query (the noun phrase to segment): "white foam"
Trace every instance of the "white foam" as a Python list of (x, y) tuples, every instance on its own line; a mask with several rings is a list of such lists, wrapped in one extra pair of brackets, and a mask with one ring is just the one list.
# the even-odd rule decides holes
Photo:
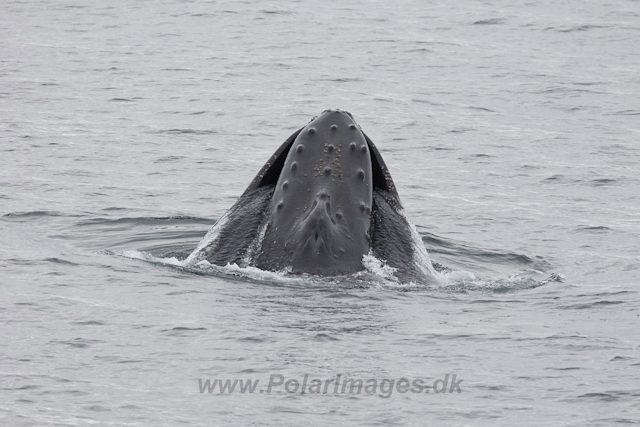
[(281, 271), (267, 271), (251, 266), (240, 266), (234, 263), (229, 263), (223, 267), (209, 263), (207, 260), (203, 260), (189, 266), (190, 269), (197, 270), (206, 273), (220, 274), (246, 278), (257, 281), (264, 282), (271, 284), (288, 285), (306, 285), (314, 281), (313, 276), (305, 275), (290, 275), (290, 271), (285, 270)]
[(228, 221), (229, 214), (230, 210), (229, 210), (216, 222), (204, 237), (199, 243), (197, 247), (187, 258), (184, 262), (183, 265), (187, 266), (196, 263), (201, 260), (202, 251), (208, 247), (218, 236), (223, 227), (225, 226)]
[(387, 264), (383, 261), (379, 259), (374, 256), (371, 249), (368, 254), (363, 256), (362, 262), (367, 272), (375, 276), (377, 276), (385, 280), (397, 283), (399, 282), (397, 278), (393, 275), (397, 270), (397, 268), (392, 267)]
[(147, 252), (135, 250), (126, 250), (128, 251), (123, 251), (121, 255), (128, 258), (137, 259), (155, 263), (167, 264), (175, 266), (184, 266), (184, 262), (174, 257), (164, 258), (155, 257), (155, 256)]
[(459, 270), (461, 271), (452, 271), (439, 274), (440, 282), (441, 286), (449, 286), (464, 283), (468, 283), (470, 282), (475, 283), (479, 283), (479, 281), (473, 273), (465, 271)]
[(429, 280), (429, 284), (436, 285), (440, 282), (441, 275), (433, 269), (433, 265), (427, 250), (424, 245), (422, 238), (414, 225), (405, 214), (403, 209), (398, 213), (404, 217), (409, 227), (411, 234), (414, 258), (413, 262), (419, 269)]
[(364, 280), (371, 285), (393, 288), (400, 287), (404, 288), (411, 287), (438, 289), (445, 291), (479, 291), (490, 292), (498, 290), (507, 291), (512, 291), (535, 288), (553, 282), (561, 282), (565, 277), (561, 274), (553, 274), (543, 281), (537, 281), (530, 276), (514, 275), (496, 279), (484, 280), (477, 278), (473, 273), (465, 271), (451, 271), (437, 274), (438, 281), (434, 283), (401, 283), (395, 276), (397, 269), (390, 266), (370, 253), (363, 257), (364, 271), (356, 273), (350, 276), (343, 276), (332, 278), (319, 278), (309, 275), (293, 275), (290, 270), (272, 272), (249, 266), (239, 266), (235, 264), (228, 264), (223, 267), (202, 260), (189, 264), (174, 257), (157, 257), (145, 251), (129, 250), (123, 251), (120, 255), (129, 258), (154, 263), (183, 268), (209, 274), (234, 276), (271, 284), (306, 287), (310, 284), (317, 283), (327, 284), (338, 283), (350, 278)]
[(254, 240), (249, 246), (242, 260), (242, 264), (248, 266), (253, 263), (253, 257), (257, 254), (259, 254), (262, 248), (262, 244), (268, 227), (268, 222), (265, 222), (260, 228), (256, 238)]

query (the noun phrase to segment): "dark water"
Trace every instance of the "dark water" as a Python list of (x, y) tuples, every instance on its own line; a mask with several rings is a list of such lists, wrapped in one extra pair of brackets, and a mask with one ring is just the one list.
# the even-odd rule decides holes
[[(2, 425), (422, 425), (431, 422), (453, 425), (607, 425), (640, 422), (640, 179), (640, 3), (636, 1), (584, 2), (300, 2), (31, 2), (3, 1), (0, 8), (0, 418)], [(326, 108), (348, 109), (384, 155), (405, 206), (433, 260), (448, 268), (440, 286), (400, 285), (374, 276), (345, 281), (282, 277), (272, 273), (231, 267), (205, 272), (182, 268), (179, 263), (238, 197), (268, 157), (288, 135)], [(273, 374), (301, 381), (305, 374), (312, 378), (425, 379), (430, 384), (448, 374), (462, 380), (460, 393), (393, 393), (387, 398), (377, 394), (287, 393), (282, 386), (271, 393), (200, 394), (198, 379), (258, 379), (263, 386)]]

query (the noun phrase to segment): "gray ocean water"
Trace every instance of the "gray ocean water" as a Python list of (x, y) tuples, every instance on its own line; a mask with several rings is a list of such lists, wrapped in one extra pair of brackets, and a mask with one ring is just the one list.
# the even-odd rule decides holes
[[(597, 426), (640, 422), (640, 2), (627, 0), (396, 2), (121, 1), (106, 2), (2, 0), (0, 14), (0, 425), (428, 425), (500, 425)], [(205, 274), (176, 266), (232, 204), (283, 140), (327, 107), (350, 111), (379, 149), (393, 176), (408, 217), (414, 222), (433, 261), (451, 271), (440, 287), (372, 280), (350, 285), (334, 281), (286, 277), (230, 266)], [(288, 392), (282, 384), (269, 393), (257, 391), (278, 375), (287, 380), (347, 378), (378, 381), (462, 379), (459, 390), (384, 393)], [(261, 381), (256, 393), (208, 393), (200, 383), (217, 379)]]

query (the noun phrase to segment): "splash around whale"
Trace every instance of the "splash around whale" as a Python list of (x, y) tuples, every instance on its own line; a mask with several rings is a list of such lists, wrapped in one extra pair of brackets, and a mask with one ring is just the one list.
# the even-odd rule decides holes
[(256, 267), (263, 270), (324, 276), (340, 276), (364, 271), (367, 259), (376, 259), (383, 263), (398, 281), (435, 283), (437, 277), (418, 233), (404, 215), (399, 197), (390, 174), (377, 148), (347, 111), (327, 110), (290, 136), (272, 155), (237, 201), (217, 222), (186, 261), (189, 265), (205, 261), (220, 266), (235, 264), (241, 267)]

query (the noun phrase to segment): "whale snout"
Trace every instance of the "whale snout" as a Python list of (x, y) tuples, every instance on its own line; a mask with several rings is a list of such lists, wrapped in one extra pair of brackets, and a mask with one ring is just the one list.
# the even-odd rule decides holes
[(359, 127), (356, 123), (351, 113), (337, 109), (335, 110), (326, 110), (319, 116), (314, 118), (302, 131), (302, 136), (307, 135), (314, 138), (308, 142), (313, 143), (313, 140), (320, 142), (334, 141), (339, 142), (346, 141), (351, 136), (356, 136), (353, 132), (362, 133)]
[[(331, 197), (326, 191), (320, 191), (317, 196), (305, 218), (301, 221), (299, 225), (303, 240), (310, 242), (319, 247), (323, 247), (328, 243), (339, 241), (339, 237), (341, 233), (338, 222), (338, 215), (332, 212)], [(332, 252), (330, 248), (325, 248), (327, 252)]]
[(328, 271), (332, 271), (340, 260), (341, 255), (345, 253), (344, 244), (344, 235), (335, 222), (326, 204), (318, 204), (313, 208), (308, 217), (299, 223), (297, 232), (292, 236), (302, 243), (293, 257), (292, 264), (293, 272), (301, 273), (324, 274)]

